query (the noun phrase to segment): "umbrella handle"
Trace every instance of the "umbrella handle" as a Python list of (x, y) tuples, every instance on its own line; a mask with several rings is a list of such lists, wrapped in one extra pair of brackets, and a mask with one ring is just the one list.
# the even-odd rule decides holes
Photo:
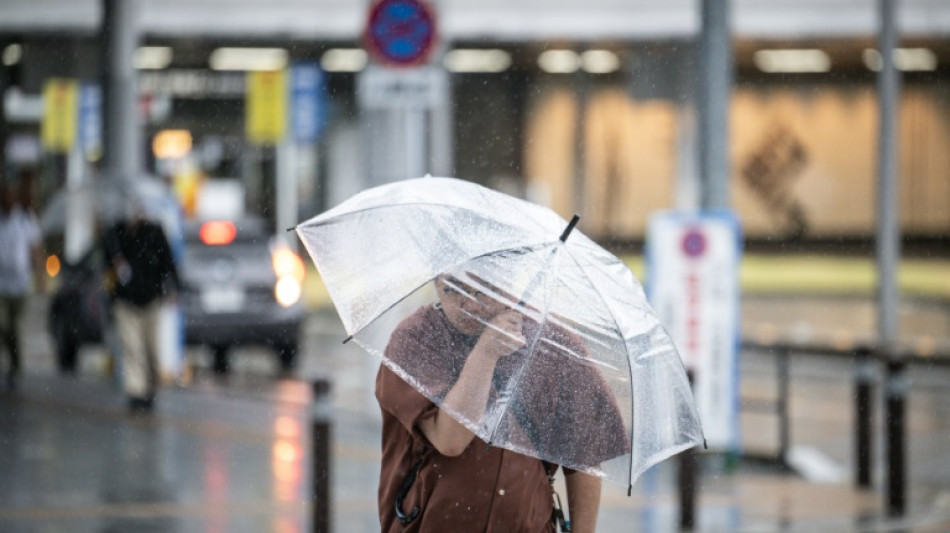
[(578, 222), (580, 218), (579, 214), (574, 214), (572, 218), (569, 222), (567, 226), (559, 238), (560, 242), (566, 242), (566, 240)]
[(560, 497), (555, 488), (555, 474), (558, 468), (557, 465), (543, 461), (545, 469), (551, 488), (553, 500), (553, 518), (560, 533), (571, 533), (571, 522), (565, 518)]
[(421, 467), (426, 450), (424, 447), (418, 458), (405, 479), (395, 497), (394, 509), (397, 519), (401, 524), (405, 525), (410, 523), (419, 515), (420, 511), (419, 506), (413, 506), (412, 510), (407, 514), (402, 510), (402, 504), (404, 499), (415, 480)]

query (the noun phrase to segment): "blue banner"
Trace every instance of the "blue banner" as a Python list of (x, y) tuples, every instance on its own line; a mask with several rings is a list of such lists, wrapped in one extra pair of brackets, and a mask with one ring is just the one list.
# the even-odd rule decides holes
[(291, 86), (291, 131), (294, 141), (302, 143), (312, 143), (318, 141), (327, 122), (327, 99), (325, 85), (325, 77), (323, 72), (316, 63), (308, 62), (302, 62), (292, 65)]
[(101, 156), (103, 131), (102, 116), (102, 94), (100, 86), (94, 83), (83, 83), (80, 88), (79, 103), (79, 143), (84, 154), (88, 158), (93, 159)]

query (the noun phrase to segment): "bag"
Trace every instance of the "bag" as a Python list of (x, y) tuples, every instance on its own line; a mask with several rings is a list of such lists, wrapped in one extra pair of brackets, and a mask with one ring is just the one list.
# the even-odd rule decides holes
[(550, 483), (554, 507), (552, 515), (552, 522), (554, 522), (555, 528), (561, 533), (571, 533), (571, 528), (570, 521), (565, 519), (565, 517), (560, 497), (555, 488), (555, 476), (558, 466), (550, 463), (544, 462), (544, 466)]

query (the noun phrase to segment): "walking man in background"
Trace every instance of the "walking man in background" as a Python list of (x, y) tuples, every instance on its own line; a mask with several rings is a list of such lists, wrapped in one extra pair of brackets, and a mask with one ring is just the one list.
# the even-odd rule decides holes
[(11, 183), (3, 183), (0, 195), (0, 336), (3, 346), (9, 354), (9, 364), (7, 376), (7, 386), (11, 389), (15, 388), (16, 379), (20, 371), (21, 357), (18, 329), (26, 298), (31, 289), (31, 265), (35, 271), (36, 287), (40, 290), (45, 289), (45, 279), (43, 271), (43, 259), (40, 230), (35, 217), (31, 212), (19, 205), (17, 188)]
[(113, 226), (103, 238), (107, 261), (115, 274), (115, 322), (123, 352), (123, 384), (131, 412), (147, 412), (151, 410), (158, 385), (159, 351), (159, 322), (166, 299), (176, 297), (180, 283), (168, 240), (159, 224), (146, 220), (141, 199), (132, 199), (129, 217)]

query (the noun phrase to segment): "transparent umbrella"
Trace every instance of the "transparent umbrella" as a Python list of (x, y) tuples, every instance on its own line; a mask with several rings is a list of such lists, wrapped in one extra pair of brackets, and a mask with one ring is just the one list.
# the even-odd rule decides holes
[(62, 232), (68, 224), (73, 223), (76, 218), (69, 215), (72, 211), (77, 211), (79, 215), (97, 223), (104, 227), (128, 217), (131, 205), (135, 202), (147, 217), (158, 218), (168, 201), (174, 201), (171, 191), (158, 178), (143, 176), (135, 180), (127, 182), (111, 180), (105, 180), (85, 183), (76, 187), (61, 190), (52, 196), (40, 215), (39, 223), (44, 233)]
[[(486, 443), (600, 476), (630, 486), (647, 468), (680, 451), (704, 442), (685, 369), (669, 336), (658, 321), (633, 273), (617, 258), (578, 231), (551, 210), (462, 180), (424, 177), (368, 189), (295, 228), (318, 269), (349, 336)], [(497, 355), (487, 400), (459, 399), (456, 389), (463, 365), (478, 343), (493, 344)]]

